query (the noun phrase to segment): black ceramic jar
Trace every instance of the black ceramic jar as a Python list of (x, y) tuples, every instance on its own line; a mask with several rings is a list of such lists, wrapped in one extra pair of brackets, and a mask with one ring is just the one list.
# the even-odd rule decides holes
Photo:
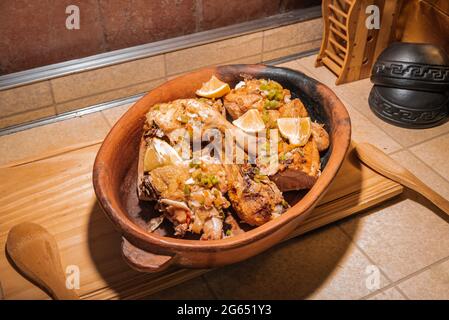
[(369, 101), (371, 109), (377, 116), (390, 123), (399, 126), (409, 128), (426, 128), (438, 125), (446, 121), (448, 116), (449, 100), (449, 96), (441, 93), (435, 92), (413, 90), (380, 86), (374, 86), (370, 92)]
[(449, 58), (445, 52), (439, 47), (429, 44), (406, 43), (396, 42), (388, 47), (381, 53), (373, 67), (371, 77), (371, 81), (376, 85), (395, 87), (409, 89), (442, 92), (449, 90)]
[(374, 84), (369, 97), (369, 104), (373, 112), (382, 119), (395, 125), (410, 128), (425, 128), (435, 126), (448, 120), (449, 114), (449, 58), (445, 52), (436, 46), (428, 44), (404, 43), (393, 43), (381, 53), (372, 70), (371, 80)]

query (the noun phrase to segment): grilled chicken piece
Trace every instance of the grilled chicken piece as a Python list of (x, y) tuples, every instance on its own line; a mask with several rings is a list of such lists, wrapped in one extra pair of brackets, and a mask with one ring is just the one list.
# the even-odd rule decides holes
[(246, 223), (253, 226), (258, 226), (264, 224), (284, 211), (285, 202), (281, 193), (275, 184), (266, 177), (263, 180), (256, 182), (251, 176), (255, 177), (254, 168), (248, 165), (239, 167), (234, 165), (227, 166), (228, 172), (228, 176), (229, 186), (228, 195), (233, 207), (240, 218)]
[(282, 103), (290, 101), (291, 95), (289, 90), (285, 89), (278, 83), (271, 80), (245, 79), (244, 85), (232, 89), (224, 98), (224, 106), (233, 119), (237, 119), (246, 112), (251, 109), (257, 109), (263, 112), (265, 103), (268, 98), (273, 98), (269, 95), (272, 88), (277, 89), (278, 94), (277, 99)]
[(187, 231), (192, 232), (197, 234), (201, 234), (201, 238), (206, 240), (219, 239), (223, 238), (223, 223), (224, 215), (223, 210), (228, 208), (230, 204), (223, 194), (227, 192), (228, 187), (228, 183), (226, 179), (226, 172), (222, 164), (205, 162), (204, 161), (198, 164), (183, 162), (185, 163), (174, 165), (167, 165), (153, 169), (144, 176), (144, 190), (155, 199), (159, 199), (159, 209), (168, 220), (171, 221), (175, 229), (175, 236), (184, 236)]
[(314, 122), (312, 122), (311, 131), (313, 137), (317, 145), (318, 151), (322, 152), (328, 149), (330, 141), (329, 140), (329, 135), (325, 129), (324, 130), (324, 125)]
[(256, 108), (259, 106), (263, 106), (263, 97), (256, 93), (249, 93), (245, 90), (237, 91), (234, 89), (224, 97), (224, 104), (226, 109), (229, 113), (233, 119), (237, 119), (247, 111), (252, 108)]
[(187, 231), (188, 231), (190, 222), (192, 219), (193, 214), (189, 207), (184, 202), (180, 201), (176, 201), (168, 199), (161, 199), (159, 202), (162, 206), (163, 209), (161, 210), (165, 215), (172, 223), (174, 227), (176, 237), (177, 236), (184, 236)]
[(174, 200), (183, 201), (185, 200), (184, 189), (185, 181), (190, 178), (189, 169), (188, 165), (168, 165), (156, 168), (148, 174), (147, 180), (150, 184), (153, 194), (155, 194), (159, 197)]
[(186, 134), (192, 136), (195, 129), (202, 130), (215, 128), (224, 133), (228, 131), (235, 135), (238, 143), (244, 143), (239, 146), (248, 152), (249, 145), (255, 138), (249, 135), (226, 120), (222, 113), (222, 104), (217, 102), (212, 103), (205, 99), (180, 99), (172, 102), (155, 105), (146, 115), (145, 131), (144, 136), (151, 139), (155, 135), (161, 137), (165, 134), (177, 150), (180, 145), (179, 144), (188, 139), (180, 139), (180, 137), (186, 137)]
[(308, 117), (308, 113), (305, 107), (300, 99), (296, 98), (282, 105), (279, 109), (280, 116), (281, 118), (298, 117)]
[[(245, 84), (238, 86), (229, 93), (224, 99), (224, 106), (234, 119), (239, 117), (248, 110), (252, 108), (258, 109), (267, 128), (272, 129), (277, 128), (277, 118), (286, 118), (309, 117), (307, 110), (300, 99), (291, 99), (291, 93), (275, 81), (259, 80), (245, 80)], [(319, 152), (326, 150), (329, 146), (329, 136), (322, 125), (312, 122), (311, 137), (309, 141), (306, 145), (301, 147), (289, 146), (289, 152), (283, 152), (279, 149), (280, 166), (271, 168), (270, 172), (270, 177), (282, 191), (305, 189), (311, 188), (320, 174), (320, 159)], [(257, 95), (262, 100), (256, 100)], [(265, 162), (259, 161), (259, 166)], [(285, 140), (281, 145), (287, 144)]]
[(310, 139), (304, 146), (293, 149), (282, 154), (283, 156), (280, 162), (280, 169), (278, 173), (270, 178), (279, 186), (282, 191), (298, 190), (303, 189), (309, 189), (314, 185), (320, 174), (320, 157), (317, 145), (314, 139)]

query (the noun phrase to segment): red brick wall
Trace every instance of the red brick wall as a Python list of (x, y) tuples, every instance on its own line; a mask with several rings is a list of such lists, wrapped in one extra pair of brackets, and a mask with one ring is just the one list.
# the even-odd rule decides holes
[[(260, 18), (291, 10), (319, 4), (321, 0), (127, 0), (1, 0), (0, 5), (0, 74), (5, 74), (109, 51), (165, 39)], [(66, 15), (65, 8), (69, 5), (77, 5), (80, 9), (80, 30), (67, 30), (65, 26)]]

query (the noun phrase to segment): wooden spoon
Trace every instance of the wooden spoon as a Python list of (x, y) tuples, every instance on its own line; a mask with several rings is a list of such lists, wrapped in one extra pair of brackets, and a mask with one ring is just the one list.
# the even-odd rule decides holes
[(9, 256), (13, 261), (17, 268), (31, 281), (48, 292), (54, 299), (61, 300), (73, 300), (79, 298), (74, 290), (69, 290), (66, 286), (66, 278), (61, 263), (57, 244), (53, 236), (45, 229), (39, 225), (32, 223), (23, 223), (13, 227), (9, 232), (6, 244), (6, 249)]
[(361, 143), (356, 145), (355, 151), (359, 159), (368, 166), (379, 173), (409, 188), (424, 196), (444, 212), (449, 215), (449, 201), (444, 198), (430, 188), (409, 171), (376, 147), (367, 143)]

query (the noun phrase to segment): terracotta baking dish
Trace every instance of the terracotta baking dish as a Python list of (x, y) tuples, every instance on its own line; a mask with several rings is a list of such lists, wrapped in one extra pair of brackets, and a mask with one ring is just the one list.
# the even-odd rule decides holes
[[(263, 251), (278, 243), (296, 228), (306, 217), (325, 193), (340, 167), (350, 144), (351, 129), (349, 116), (343, 104), (329, 88), (302, 73), (288, 69), (259, 65), (229, 65), (211, 68), (207, 68), (178, 77), (149, 92), (127, 111), (112, 129), (102, 144), (95, 161), (93, 172), (93, 185), (100, 204), (123, 238), (122, 249), (124, 258), (136, 270), (151, 272), (159, 271), (173, 265), (192, 268), (210, 268), (230, 264), (246, 259)], [(268, 78), (278, 81), (285, 87), (291, 90), (293, 95), (302, 99), (313, 119), (325, 124), (330, 134), (330, 147), (322, 157), (322, 174), (312, 189), (307, 192), (289, 192), (284, 195), (292, 207), (280, 217), (240, 235), (222, 240), (205, 241), (186, 239), (178, 239), (166, 234), (147, 233), (144, 229), (145, 217), (151, 216), (154, 204), (139, 202), (137, 198), (136, 179), (139, 146), (145, 115), (151, 106), (159, 102), (165, 102), (179, 98), (194, 97), (196, 90), (214, 74), (233, 86), (242, 79), (242, 75), (250, 75), (257, 78)]]

